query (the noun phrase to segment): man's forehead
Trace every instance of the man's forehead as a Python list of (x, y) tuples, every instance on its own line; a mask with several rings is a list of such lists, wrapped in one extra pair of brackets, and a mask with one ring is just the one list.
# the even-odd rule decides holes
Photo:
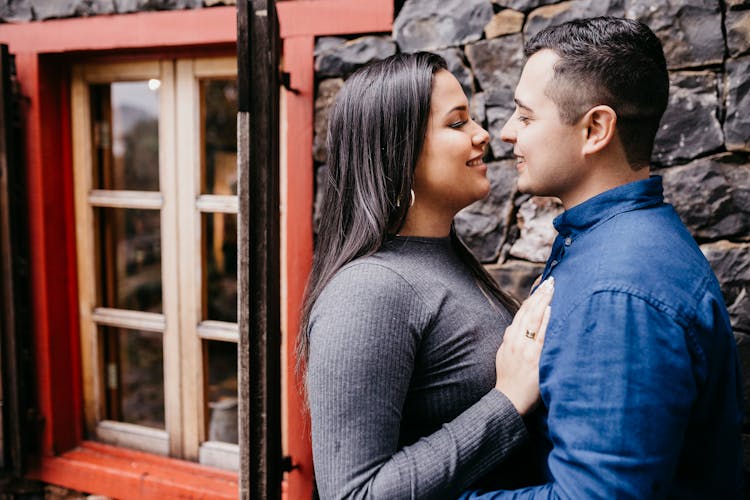
[(525, 64), (522, 73), (522, 79), (524, 75), (535, 78), (544, 77), (551, 78), (554, 72), (554, 65), (560, 58), (555, 52), (550, 49), (543, 49), (531, 55)]

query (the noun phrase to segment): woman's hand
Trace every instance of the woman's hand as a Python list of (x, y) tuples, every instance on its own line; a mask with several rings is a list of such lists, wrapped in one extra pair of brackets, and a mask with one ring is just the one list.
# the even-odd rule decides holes
[(525, 300), (510, 325), (506, 328), (504, 337), (496, 357), (496, 389), (505, 394), (521, 415), (526, 414), (536, 406), (540, 398), (538, 369), (540, 356), (550, 315), (550, 304), (554, 289), (554, 280), (551, 276), (541, 284), (530, 297)]

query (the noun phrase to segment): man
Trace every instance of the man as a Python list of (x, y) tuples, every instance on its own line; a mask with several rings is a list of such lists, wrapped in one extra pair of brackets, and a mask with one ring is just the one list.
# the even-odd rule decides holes
[(658, 126), (668, 100), (668, 75), (661, 44), (644, 23), (617, 18), (597, 18), (570, 22), (544, 30), (530, 40), (526, 48), (527, 61), (515, 94), (516, 111), (503, 128), (502, 139), (514, 145), (521, 192), (560, 198), (566, 211), (554, 221), (558, 234), (542, 277), (555, 276), (556, 289), (540, 367), (541, 410), (537, 423), (548, 447), (543, 452), (546, 484), (512, 492), (473, 493), (471, 497), (566, 498), (736, 498), (741, 496), (741, 382), (734, 338), (717, 280), (701, 252), (671, 206), (663, 202), (661, 177), (649, 177), (649, 160)]

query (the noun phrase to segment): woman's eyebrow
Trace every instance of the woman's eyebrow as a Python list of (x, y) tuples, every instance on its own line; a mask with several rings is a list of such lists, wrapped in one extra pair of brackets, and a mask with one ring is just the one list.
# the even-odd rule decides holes
[(446, 116), (455, 111), (468, 111), (468, 107), (465, 105), (459, 105), (452, 108), (444, 114), (446, 115)]

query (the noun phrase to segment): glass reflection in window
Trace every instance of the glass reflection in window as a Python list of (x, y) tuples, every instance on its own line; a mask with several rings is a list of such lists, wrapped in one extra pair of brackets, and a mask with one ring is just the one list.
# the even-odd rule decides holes
[(238, 444), (237, 415), (237, 392), (238, 388), (237, 379), (237, 343), (208, 340), (204, 343), (205, 363), (206, 397), (208, 409), (207, 417), (208, 433), (208, 439), (212, 441), (219, 441)]
[(236, 166), (237, 156), (237, 132), (236, 125), (238, 106), (238, 95), (236, 80), (201, 80), (201, 134), (203, 147), (202, 156), (202, 193), (222, 195), (237, 195), (237, 170)]
[(107, 307), (162, 313), (161, 245), (160, 210), (110, 208), (98, 208), (95, 212), (99, 235), (98, 264), (100, 281), (100, 305)]
[(122, 82), (94, 85), (90, 86), (91, 94), (92, 131), (94, 150), (94, 187), (98, 189), (155, 191), (159, 191), (159, 141), (158, 132), (159, 98), (159, 79), (148, 81)]
[(108, 419), (161, 429), (165, 429), (164, 408), (163, 350), (162, 333), (132, 330), (121, 328), (101, 327), (104, 361), (104, 375), (106, 399), (106, 413)]
[(237, 322), (237, 214), (207, 213), (202, 215), (203, 275), (203, 319), (233, 322)]

